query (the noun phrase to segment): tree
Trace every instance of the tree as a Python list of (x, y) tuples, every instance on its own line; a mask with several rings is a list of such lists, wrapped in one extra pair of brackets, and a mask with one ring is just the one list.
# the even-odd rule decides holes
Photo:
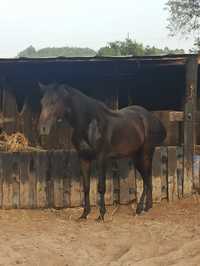
[(18, 54), (18, 57), (34, 57), (36, 55), (36, 51), (34, 47), (32, 45), (28, 47), (24, 50), (22, 51)]
[(145, 54), (143, 44), (141, 43), (137, 43), (136, 41), (129, 39), (131, 38), (126, 38), (124, 42), (121, 42), (121, 54), (124, 55), (128, 55), (143, 56)]
[(61, 56), (66, 57), (74, 57), (89, 56), (95, 56), (96, 54), (97, 53), (93, 50), (89, 48), (70, 47), (58, 47), (60, 48), (53, 47), (49, 47), (43, 48), (39, 50), (37, 50), (32, 46), (30, 46), (18, 54), (18, 57), (27, 57), (34, 58), (39, 57), (57, 57)]
[(167, 4), (166, 2), (166, 7), (169, 12), (169, 16), (168, 20), (169, 24), (168, 23), (168, 28), (172, 36), (173, 36), (177, 34), (181, 34), (186, 36), (190, 36), (191, 33), (195, 34), (195, 45), (198, 50), (200, 50), (200, 38), (199, 34), (200, 28), (200, 0), (168, 0)]
[(143, 44), (142, 44), (130, 39), (131, 38), (128, 38), (124, 40), (126, 41), (121, 41), (109, 42), (107, 46), (100, 48), (97, 54), (97, 55), (102, 56), (125, 56), (129, 55), (138, 56), (142, 56), (145, 54)]
[(37, 50), (32, 46), (30, 46), (18, 54), (18, 57), (40, 58), (49, 57), (83, 57), (85, 56), (92, 57), (96, 55), (101, 56), (139, 56), (145, 56), (160, 55), (184, 53), (184, 50), (180, 49), (170, 50), (167, 46), (163, 49), (157, 48), (153, 46), (145, 46), (141, 43), (135, 42), (137, 41), (127, 38), (123, 41), (119, 41), (109, 42), (106, 46), (102, 47), (96, 52), (90, 48), (68, 47), (47, 47)]
[(109, 44), (104, 47), (100, 48), (98, 52), (97, 53), (98, 56), (126, 56), (130, 55), (135, 56), (147, 56), (158, 55), (175, 54), (179, 54), (184, 53), (184, 49), (179, 49), (171, 50), (167, 47), (163, 48), (165, 49), (160, 49), (153, 46), (154, 47), (148, 46), (144, 47), (143, 43), (138, 43), (134, 40), (130, 40), (132, 39), (128, 38), (124, 40), (126, 41), (118, 41), (107, 43)]
[(118, 55), (116, 50), (113, 48), (112, 48), (108, 45), (99, 49), (97, 55), (100, 56), (116, 56)]

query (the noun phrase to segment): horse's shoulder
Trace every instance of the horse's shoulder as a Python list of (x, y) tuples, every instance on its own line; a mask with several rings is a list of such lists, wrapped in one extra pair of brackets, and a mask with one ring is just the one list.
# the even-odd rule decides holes
[(97, 144), (101, 138), (102, 136), (102, 132), (101, 132), (99, 123), (97, 119), (95, 118), (91, 120), (88, 126), (87, 132), (88, 140), (91, 146), (95, 148)]

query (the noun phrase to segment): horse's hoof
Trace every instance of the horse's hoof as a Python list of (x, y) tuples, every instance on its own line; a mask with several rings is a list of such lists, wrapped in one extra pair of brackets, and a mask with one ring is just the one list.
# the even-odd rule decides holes
[(100, 215), (99, 216), (97, 219), (94, 220), (98, 223), (104, 222), (104, 217)]
[(87, 219), (87, 215), (83, 214), (76, 220), (79, 221), (85, 221)]
[(151, 206), (146, 206), (144, 210), (146, 212), (147, 212), (153, 207)]
[(137, 206), (136, 211), (137, 216), (138, 215), (142, 213), (143, 211), (143, 206)]

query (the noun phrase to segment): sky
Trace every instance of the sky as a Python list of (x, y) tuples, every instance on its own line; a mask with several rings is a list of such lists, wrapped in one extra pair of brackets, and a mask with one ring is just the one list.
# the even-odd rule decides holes
[(182, 48), (186, 50), (192, 47), (193, 42), (192, 38), (188, 40), (180, 37), (173, 38), (169, 37), (169, 33), (167, 29), (167, 21), (168, 13), (164, 8), (167, 0), (71, 0), (0, 0), (0, 31), (1, 35), (0, 42), (0, 57), (14, 57), (22, 50), (32, 45), (37, 49), (45, 47), (60, 47), (64, 46), (89, 47), (96, 50), (105, 45), (108, 41), (123, 40), (128, 36), (145, 45), (155, 46), (161, 48), (167, 46), (170, 48)]

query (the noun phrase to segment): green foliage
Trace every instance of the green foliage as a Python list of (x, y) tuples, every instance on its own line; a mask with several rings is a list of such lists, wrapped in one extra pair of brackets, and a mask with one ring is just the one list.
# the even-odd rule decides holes
[(24, 51), (23, 51), (18, 54), (19, 57), (34, 57), (36, 53), (36, 51), (34, 47), (32, 46), (27, 47)]
[(168, 0), (166, 4), (166, 8), (169, 12), (170, 17), (169, 15), (168, 22), (169, 22), (168, 27), (169, 30), (171, 35), (173, 36), (177, 34), (181, 34), (186, 36), (191, 34), (192, 33), (196, 35), (196, 36), (195, 46), (200, 50), (199, 34), (200, 26), (200, 0)]
[(97, 53), (93, 50), (89, 48), (64, 47), (58, 48), (45, 48), (37, 50), (32, 46), (30, 46), (18, 54), (18, 57), (40, 58), (45, 57), (60, 57), (58, 56), (67, 57), (82, 57), (87, 56), (91, 57), (96, 55), (99, 56), (137, 56), (150, 56), (155, 55), (176, 54), (180, 54), (184, 53), (184, 49), (179, 49), (171, 50), (167, 47), (160, 49), (153, 46), (148, 46), (144, 47), (144, 45), (133, 40), (127, 37), (124, 41), (120, 41), (110, 42), (104, 47), (100, 48)]
[(107, 46), (100, 48), (97, 54), (99, 56), (124, 56), (129, 55), (140, 56), (144, 55), (144, 49), (142, 44), (135, 42), (137, 41), (132, 41), (132, 40), (128, 38), (124, 40), (126, 41), (121, 41), (109, 42)]
[(115, 56), (122, 55), (118, 52), (119, 51), (115, 49), (110, 47), (108, 44), (107, 46), (100, 48), (97, 54), (99, 56)]
[(97, 53), (93, 50), (89, 48), (84, 48), (68, 47), (54, 48), (56, 47), (49, 48), (51, 47), (44, 48), (36, 51), (36, 50), (33, 46), (29, 46), (29, 47), (22, 51), (18, 54), (18, 57), (27, 57), (31, 58), (44, 57), (57, 57), (61, 56), (66, 57), (78, 57), (91, 56), (95, 56), (96, 54)]
[(184, 49), (179, 49), (171, 50), (167, 47), (163, 48), (165, 49), (160, 49), (153, 46), (148, 46), (144, 47), (142, 43), (138, 43), (135, 41), (128, 38), (123, 41), (110, 42), (107, 46), (100, 48), (97, 54), (99, 56), (129, 56), (127, 55), (136, 56), (147, 56), (154, 55), (173, 54), (180, 54), (184, 53)]

